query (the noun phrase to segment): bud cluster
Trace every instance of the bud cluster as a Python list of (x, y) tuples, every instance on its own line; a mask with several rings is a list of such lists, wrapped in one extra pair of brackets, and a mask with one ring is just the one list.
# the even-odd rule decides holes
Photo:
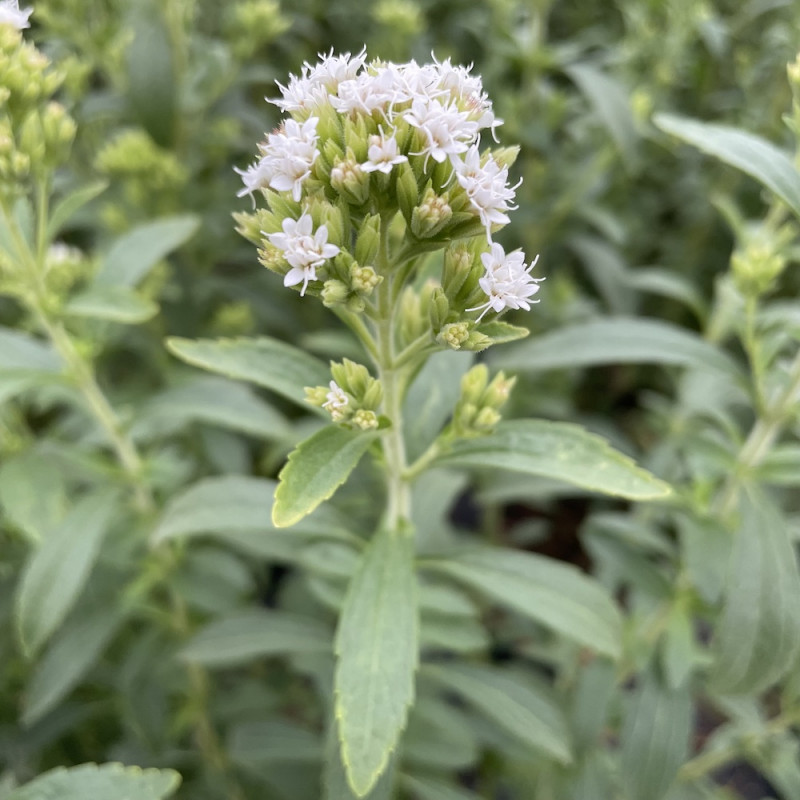
[(344, 359), (342, 363), (331, 362), (331, 373), (333, 378), (328, 386), (306, 387), (306, 399), (313, 405), (321, 407), (329, 412), (333, 421), (351, 427), (363, 430), (371, 430), (380, 427), (377, 412), (383, 398), (383, 392), (380, 382), (370, 376), (367, 368), (348, 359)]
[(507, 378), (501, 370), (490, 382), (488, 368), (480, 363), (468, 371), (462, 379), (460, 397), (456, 406), (451, 424), (451, 432), (456, 436), (465, 438), (479, 436), (491, 431), (501, 419), (500, 410), (508, 399), (516, 378)]
[(16, 11), (10, 7), (4, 10), (0, 5), (0, 103), (0, 185), (4, 194), (11, 195), (20, 190), (18, 186), (31, 176), (35, 177), (63, 162), (68, 155), (75, 135), (75, 123), (63, 106), (48, 100), (63, 82), (63, 75), (51, 69), (49, 60), (32, 45), (23, 41), (18, 28), (12, 20), (3, 18), (2, 13)]
[[(446, 249), (455, 241), (469, 241), (469, 259), (446, 256), (438, 283), (444, 294), (437, 298), (435, 312), (425, 322), (432, 346), (480, 349), (493, 341), (489, 335), (473, 335), (484, 318), (511, 309), (529, 309), (539, 287), (521, 250), (509, 254), (492, 237), (509, 219), (518, 185), (509, 184), (509, 170), (518, 150), (514, 148), (481, 149), (481, 132), (489, 130), (493, 137), (502, 120), (497, 119), (479, 77), (447, 60), (429, 64), (368, 62), (364, 51), (356, 55), (325, 56), (315, 65), (306, 64), (299, 76), (292, 76), (273, 103), (289, 116), (261, 144), (258, 159), (240, 173), (244, 185), (239, 195), (264, 196), (270, 209), (236, 215), (241, 233), (259, 243), (262, 263), (304, 294), (321, 296), (324, 304), (354, 312), (370, 311), (370, 295), (379, 283), (404, 264), (416, 267), (425, 253)], [(431, 299), (419, 296), (418, 308), (425, 315)], [(411, 280), (414, 269), (407, 269), (402, 278)]]

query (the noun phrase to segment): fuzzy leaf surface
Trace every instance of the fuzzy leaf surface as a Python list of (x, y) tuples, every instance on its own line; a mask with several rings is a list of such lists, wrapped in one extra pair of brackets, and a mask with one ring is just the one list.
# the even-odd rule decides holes
[(190, 364), (227, 377), (251, 382), (275, 392), (307, 409), (311, 408), (305, 400), (304, 386), (326, 385), (330, 379), (329, 368), (325, 363), (304, 351), (278, 340), (265, 337), (210, 340), (212, 339), (191, 340), (174, 337), (167, 340), (167, 348), (177, 357)]
[(543, 556), (512, 550), (487, 548), (462, 553), (449, 558), (425, 560), (424, 566), (445, 574), (534, 620), (562, 635), (612, 658), (620, 655), (622, 623), (618, 610), (601, 585), (574, 567)]
[(350, 786), (358, 798), (367, 795), (386, 768), (391, 754), (396, 747), (414, 697), (414, 675), (418, 664), (419, 632), (413, 538), (405, 533), (382, 530), (371, 541), (349, 586), (336, 634), (335, 713), (338, 723), (342, 759)]
[(376, 436), (375, 432), (344, 429), (335, 425), (330, 425), (318, 431), (300, 444), (289, 454), (288, 461), (279, 474), (279, 482), (272, 511), (272, 522), (277, 527), (287, 527), (294, 524), (310, 513), (331, 496), (347, 479)]
[(457, 442), (454, 447), (435, 461), (436, 466), (485, 468), (506, 470), (560, 480), (593, 491), (634, 500), (651, 500), (665, 497), (672, 491), (668, 485), (645, 470), (637, 466), (633, 460), (612, 448), (606, 440), (576, 425), (542, 420), (514, 420), (501, 423), (494, 432), (486, 436)]

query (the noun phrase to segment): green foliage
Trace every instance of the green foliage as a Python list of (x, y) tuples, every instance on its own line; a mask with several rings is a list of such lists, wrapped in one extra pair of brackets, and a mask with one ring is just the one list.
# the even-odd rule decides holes
[[(797, 556), (800, 464), (799, 245), (800, 42), (794, 5), (778, 2), (457, 3), (452, 0), (313, 3), (270, 0), (36, 0), (29, 29), (0, 24), (0, 794), (6, 800), (257, 800), (495, 800), (735, 800), (800, 797)], [(322, 52), (357, 54), (365, 43), (372, 59), (473, 63), (502, 126), (480, 143), (517, 185), (509, 227), (489, 226), (493, 242), (540, 256), (533, 309), (494, 314), (480, 285), (489, 232), (453, 169), (456, 159), (425, 157), (426, 139), (405, 115), (321, 114), (319, 148), (297, 197), (265, 185), (238, 199), (240, 171), (286, 117), (271, 99)], [(317, 278), (283, 287), (291, 265), (271, 238), (305, 211), (340, 252), (316, 266)], [(392, 125), (405, 160), (386, 172), (362, 170), (373, 137)]]

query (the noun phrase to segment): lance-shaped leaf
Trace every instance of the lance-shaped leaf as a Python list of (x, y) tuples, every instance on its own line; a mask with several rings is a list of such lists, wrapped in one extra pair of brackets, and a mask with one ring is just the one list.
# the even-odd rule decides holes
[(172, 795), (180, 783), (180, 775), (172, 770), (144, 769), (126, 766), (118, 763), (98, 764), (84, 764), (69, 768), (59, 767), (43, 774), (6, 796), (6, 800), (88, 800), (163, 800)]
[(371, 541), (349, 586), (336, 635), (335, 710), (341, 744), (342, 759), (350, 786), (358, 797), (365, 796), (383, 773), (397, 744), (414, 696), (414, 675), (418, 661), (418, 635), (417, 590), (413, 559), (413, 539), (406, 531), (381, 530)]
[(272, 521), (278, 527), (286, 527), (294, 524), (311, 512), (321, 503), (330, 498), (345, 481), (375, 438), (377, 433), (370, 431), (349, 430), (333, 424), (318, 431), (295, 448), (289, 456), (286, 464), (279, 474), (279, 482), (272, 511)]
[(121, 286), (106, 286), (102, 285), (88, 288), (72, 297), (66, 305), (64, 311), (72, 316), (106, 320), (126, 324), (135, 324), (147, 321), (158, 312), (158, 306), (150, 300), (144, 298), (131, 289)]
[(16, 615), (21, 642), (27, 650), (34, 652), (49, 638), (74, 604), (85, 584), (98, 555), (102, 541), (110, 526), (118, 503), (119, 495), (117, 491), (106, 491), (84, 497), (33, 554), (26, 565), (18, 589), (16, 601)]
[(267, 656), (307, 653), (329, 652), (331, 644), (330, 633), (325, 625), (315, 620), (283, 612), (255, 609), (247, 609), (232, 613), (211, 623), (197, 634), (181, 651), (181, 657), (188, 661), (211, 667), (231, 666)]
[(703, 369), (712, 369), (733, 375), (737, 375), (737, 367), (729, 357), (694, 333), (661, 321), (647, 319), (616, 317), (571, 325), (504, 349), (491, 362), (501, 368), (535, 371), (616, 364), (659, 364), (697, 367)]
[(147, 274), (155, 264), (190, 238), (198, 228), (200, 220), (192, 214), (161, 219), (140, 225), (116, 240), (106, 256), (94, 282), (95, 287), (112, 285), (131, 288), (137, 285)]
[(523, 681), (522, 675), (478, 665), (455, 663), (444, 666), (425, 666), (424, 674), (434, 679), (441, 685), (458, 693), (467, 702), (521, 741), (561, 763), (566, 764), (572, 760), (571, 744), (564, 714), (545, 688), (527, 680)]
[(64, 196), (55, 206), (50, 218), (47, 228), (47, 234), (48, 240), (52, 240), (72, 217), (76, 213), (100, 194), (109, 186), (108, 181), (103, 180), (84, 185)]
[(601, 586), (576, 568), (545, 557), (518, 551), (487, 548), (461, 553), (448, 558), (426, 560), (423, 566), (444, 573), (575, 641), (613, 658), (618, 657), (621, 649), (621, 618), (611, 599)]
[(543, 420), (515, 420), (500, 424), (494, 433), (478, 438), (459, 441), (452, 449), (434, 462), (440, 466), (457, 466), (502, 469), (559, 480), (590, 490), (635, 500), (650, 500), (664, 497), (672, 491), (668, 485), (635, 464), (633, 460), (612, 448), (605, 440), (575, 425)]
[(329, 368), (325, 363), (305, 352), (281, 341), (265, 337), (210, 340), (191, 340), (174, 337), (167, 340), (167, 348), (177, 357), (192, 365), (235, 379), (248, 381), (268, 389), (306, 408), (311, 408), (305, 400), (304, 386), (326, 385), (330, 379)]
[(727, 126), (699, 121), (669, 114), (656, 114), (653, 119), (656, 126), (707, 153), (735, 167), (759, 181), (789, 205), (800, 216), (800, 175), (789, 155), (769, 142), (753, 134)]
[(764, 496), (743, 495), (741, 523), (736, 535), (725, 604), (714, 641), (715, 665), (713, 680), (717, 690), (727, 693), (753, 693), (762, 691), (776, 681), (794, 664), (800, 642), (800, 578), (795, 557), (784, 521), (779, 513)]
[(627, 705), (621, 735), (622, 765), (621, 774), (626, 797), (630, 800), (661, 800), (668, 791), (676, 776), (679, 768), (687, 756), (692, 722), (692, 704), (687, 683), (677, 690), (670, 690), (660, 684), (654, 673), (643, 677), (641, 683), (633, 692)]

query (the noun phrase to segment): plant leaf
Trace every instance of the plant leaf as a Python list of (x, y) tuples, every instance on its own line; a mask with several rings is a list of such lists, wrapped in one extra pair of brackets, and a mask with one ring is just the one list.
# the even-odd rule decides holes
[(171, 388), (155, 396), (146, 404), (138, 425), (134, 427), (135, 432), (149, 420), (175, 420), (186, 423), (196, 421), (220, 426), (241, 432), (270, 439), (285, 437), (290, 429), (285, 417), (265, 402), (248, 386), (216, 376), (199, 376), (184, 384)]
[(115, 241), (105, 258), (94, 281), (94, 289), (103, 286), (114, 286), (130, 288), (136, 286), (159, 261), (186, 242), (196, 231), (199, 226), (199, 219), (192, 215), (184, 215), (155, 220), (138, 226)]
[(635, 500), (651, 500), (665, 497), (672, 491), (668, 485), (635, 464), (633, 460), (613, 449), (604, 439), (572, 424), (542, 420), (515, 420), (501, 423), (494, 433), (478, 438), (459, 441), (434, 463), (438, 466), (448, 466), (501, 469), (560, 480), (594, 491)]
[(386, 768), (391, 754), (396, 747), (414, 697), (414, 675), (418, 662), (418, 634), (417, 590), (413, 559), (413, 539), (406, 531), (381, 530), (371, 541), (349, 586), (336, 635), (335, 708), (343, 761), (350, 786), (358, 797), (363, 797), (370, 791)]
[(305, 400), (304, 386), (326, 385), (330, 379), (329, 368), (322, 361), (299, 349), (280, 341), (266, 337), (211, 340), (207, 339), (193, 340), (174, 337), (167, 340), (167, 348), (177, 357), (192, 365), (235, 379), (248, 381), (271, 390), (307, 409), (312, 408)]
[(646, 363), (697, 367), (703, 369), (713, 369), (734, 375), (738, 374), (738, 369), (728, 356), (693, 333), (665, 322), (647, 319), (618, 317), (611, 319), (594, 320), (569, 326), (504, 349), (493, 360), (493, 364), (502, 368), (534, 371), (616, 364)]
[(108, 187), (109, 181), (101, 180), (84, 185), (74, 190), (61, 199), (55, 206), (49, 220), (47, 230), (47, 237), (49, 241), (53, 240), (63, 227), (72, 217), (78, 211), (102, 193)]
[(345, 481), (375, 438), (377, 433), (370, 431), (351, 430), (330, 424), (302, 442), (289, 454), (288, 461), (279, 474), (279, 482), (272, 511), (272, 522), (277, 527), (287, 527), (294, 524), (311, 512), (321, 503), (330, 498)]
[(329, 652), (331, 648), (331, 635), (327, 627), (319, 621), (283, 612), (255, 609), (247, 609), (234, 612), (211, 623), (200, 631), (180, 652), (182, 659), (208, 667), (226, 667), (244, 663), (267, 656), (307, 653)]
[(319, 735), (286, 720), (275, 719), (260, 721), (247, 721), (239, 723), (232, 728), (227, 744), (227, 748), (232, 760), (246, 766), (255, 766), (261, 769), (273, 762), (296, 764), (321, 761), (322, 749)]
[(735, 167), (759, 181), (790, 206), (795, 213), (800, 215), (800, 174), (789, 156), (776, 146), (756, 135), (728, 126), (703, 122), (670, 114), (660, 113), (653, 117), (654, 124), (662, 130)]
[(59, 372), (62, 367), (61, 360), (49, 345), (38, 339), (22, 332), (0, 327), (0, 373), (10, 371), (22, 374), (28, 372)]
[(795, 556), (782, 516), (763, 495), (751, 496), (747, 493), (743, 494), (741, 523), (736, 535), (725, 602), (713, 643), (715, 661), (712, 682), (719, 691), (732, 694), (761, 692), (781, 677), (794, 664), (800, 644), (800, 581)]
[(524, 743), (563, 764), (569, 764), (572, 759), (571, 746), (566, 722), (562, 711), (544, 688), (531, 681), (523, 681), (521, 676), (498, 669), (470, 664), (449, 663), (445, 666), (426, 665), (424, 674), (434, 679), (441, 685), (458, 693), (468, 703)]
[(688, 753), (692, 721), (692, 704), (687, 682), (680, 690), (669, 690), (661, 685), (653, 673), (644, 677), (628, 699), (621, 736), (621, 772), (626, 797), (630, 800), (661, 800), (668, 791)]
[(91, 287), (73, 296), (66, 305), (64, 309), (66, 313), (72, 316), (106, 320), (126, 324), (135, 324), (144, 322), (153, 317), (158, 311), (158, 305), (142, 297), (132, 290), (123, 286), (101, 286)]
[(113, 521), (119, 498), (118, 491), (104, 491), (84, 497), (76, 504), (56, 530), (52, 532), (28, 560), (19, 583), (16, 601), (16, 611), (18, 630), (22, 645), (30, 653), (37, 651), (63, 620), (83, 589), (98, 555), (104, 537)]
[(618, 658), (621, 648), (621, 618), (612, 600), (600, 585), (574, 567), (543, 556), (513, 550), (485, 548), (461, 553), (445, 559), (426, 559), (422, 566), (445, 574), (516, 610), (566, 637), (612, 658)]
[(11, 793), (6, 800), (84, 800), (162, 800), (172, 795), (180, 783), (180, 775), (173, 770), (145, 769), (114, 763), (101, 764), (84, 764), (69, 768), (59, 767), (43, 774)]
[(67, 694), (75, 687), (94, 664), (124, 620), (124, 612), (112, 605), (104, 605), (88, 610), (80, 616), (74, 615), (58, 633), (42, 659), (37, 663), (24, 696), (21, 722), (27, 726), (35, 723), (56, 707)]
[(419, 800), (480, 800), (479, 796), (462, 788), (457, 788), (447, 783), (427, 777), (421, 778), (404, 775), (402, 779), (402, 784), (413, 792)]

